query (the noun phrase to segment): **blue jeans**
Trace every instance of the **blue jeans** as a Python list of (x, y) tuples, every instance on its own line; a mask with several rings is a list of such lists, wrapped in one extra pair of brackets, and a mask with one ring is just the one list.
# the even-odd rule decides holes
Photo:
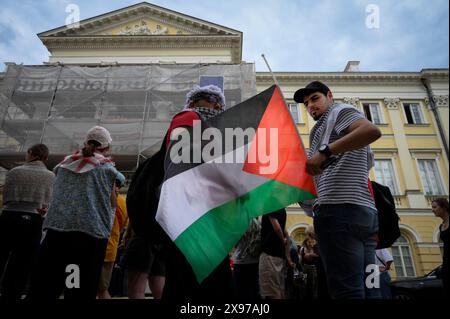
[(381, 295), (382, 299), (392, 299), (391, 291), (390, 287), (391, 277), (388, 271), (386, 271), (380, 273), (380, 283)]
[(320, 252), (324, 265), (330, 294), (333, 299), (348, 299), (381, 298), (380, 289), (367, 287), (366, 278), (370, 273), (366, 273), (367, 265), (375, 265), (375, 249), (376, 245), (375, 234), (378, 229), (378, 220), (377, 211), (363, 206), (351, 204), (327, 204), (318, 206), (314, 213), (314, 226), (317, 237)]

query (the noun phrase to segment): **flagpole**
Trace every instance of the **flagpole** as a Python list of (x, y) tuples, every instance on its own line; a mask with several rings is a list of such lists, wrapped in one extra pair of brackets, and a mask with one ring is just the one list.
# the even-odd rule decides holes
[(278, 86), (279, 86), (279, 84), (273, 72), (272, 71), (268, 62), (266, 59), (264, 54), (261, 54), (261, 55), (265, 62), (273, 78), (274, 83)]
[[(272, 76), (273, 80), (275, 84), (278, 88), (281, 95), (285, 103), (285, 105), (288, 109), (289, 113), (290, 111), (283, 93), (275, 76), (271, 69), (269, 64), (264, 54), (261, 54), (261, 55), (265, 62)], [(304, 151), (306, 152), (304, 145), (299, 132), (297, 128), (296, 133), (297, 131), (297, 135), (301, 142), (301, 145)], [(300, 207), (306, 212), (307, 207), (303, 206), (300, 205), (300, 203), (298, 203)], [(292, 117), (291, 115), (291, 119), (295, 127), (296, 126), (297, 126)], [(317, 190), (317, 186), (315, 180), (313, 179), (314, 184)], [(307, 202), (309, 203), (305, 205), (311, 204), (311, 211), (312, 209), (312, 201), (311, 203)], [(303, 202), (306, 203), (306, 202), (307, 201)]]
[[(289, 112), (290, 112), (289, 108), (283, 93), (276, 78), (269, 65), (267, 59), (266, 59), (264, 54), (261, 54), (261, 55), (265, 62), (273, 78), (275, 84), (278, 88), (282, 98), (285, 103), (285, 105), (287, 108)], [(302, 142), (301, 144), (304, 150), (305, 150), (300, 134), (298, 130), (296, 130), (298, 136)], [(292, 117), (291, 115), (291, 118), (294, 125), (295, 126), (297, 126)]]

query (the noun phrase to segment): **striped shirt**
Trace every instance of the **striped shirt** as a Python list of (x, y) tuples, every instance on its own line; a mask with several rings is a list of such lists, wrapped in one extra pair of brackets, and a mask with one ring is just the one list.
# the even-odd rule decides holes
[[(321, 174), (314, 177), (316, 184), (318, 193), (318, 197), (314, 205), (321, 204), (354, 204), (368, 207), (376, 209), (368, 188), (368, 176), (369, 172), (368, 163), (368, 152), (367, 147), (335, 155), (338, 159), (327, 167)], [(363, 114), (353, 107), (341, 110), (338, 115), (328, 143), (332, 143), (345, 135), (344, 131), (355, 121), (365, 118)], [(325, 131), (328, 116), (330, 112), (337, 104), (333, 104), (328, 110), (317, 122), (313, 128), (310, 135), (310, 148), (308, 152), (308, 158), (311, 158), (318, 150), (321, 144), (321, 138)]]

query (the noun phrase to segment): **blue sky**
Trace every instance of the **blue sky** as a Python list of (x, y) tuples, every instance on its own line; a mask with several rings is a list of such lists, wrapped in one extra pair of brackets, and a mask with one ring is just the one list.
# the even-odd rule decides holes
[[(241, 31), (244, 35), (243, 50), (243, 60), (256, 63), (256, 71), (268, 71), (260, 54), (264, 53), (273, 71), (343, 71), (348, 60), (360, 60), (360, 71), (419, 71), (424, 68), (449, 68), (449, 0), (227, 0), (154, 0), (147, 2)], [(50, 0), (34, 1), (0, 0), (0, 63), (7, 62), (38, 64), (48, 60), (49, 53), (35, 34), (64, 25), (67, 17), (66, 6), (75, 3), (80, 9), (80, 18), (85, 19), (137, 3), (142, 1), (96, 0)]]

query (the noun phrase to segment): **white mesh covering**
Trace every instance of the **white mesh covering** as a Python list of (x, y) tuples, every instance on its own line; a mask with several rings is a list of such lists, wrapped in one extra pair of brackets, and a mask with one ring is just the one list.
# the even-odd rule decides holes
[(86, 66), (53, 66), (47, 65), (37, 66), (9, 65), (0, 87), (0, 166), (9, 168), (13, 162), (23, 160), (23, 156), (29, 146), (41, 142), (49, 146), (52, 158), (61, 159), (62, 155), (69, 153), (82, 146), (83, 139), (88, 129), (95, 125), (102, 125), (110, 131), (113, 140), (112, 153), (119, 165), (124, 165), (123, 169), (133, 169), (139, 156), (148, 156), (158, 149), (160, 142), (168, 127), (171, 117), (183, 108), (187, 92), (195, 85), (200, 85), (203, 80), (222, 83), (228, 108), (256, 94), (256, 78), (253, 64), (245, 63), (225, 65), (185, 64), (167, 65), (150, 65)]

